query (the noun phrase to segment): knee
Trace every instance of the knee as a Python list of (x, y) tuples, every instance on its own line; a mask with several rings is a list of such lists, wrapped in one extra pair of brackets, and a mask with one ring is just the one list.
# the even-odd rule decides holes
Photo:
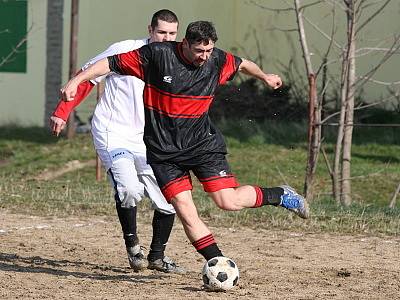
[(135, 207), (140, 202), (144, 195), (144, 193), (140, 187), (137, 187), (133, 186), (131, 187), (127, 187), (117, 188), (117, 192), (115, 196), (116, 201), (118, 201), (121, 203), (121, 207), (127, 208), (131, 207)]
[(172, 199), (171, 200), (171, 204), (176, 212), (178, 212), (178, 215), (182, 218), (190, 218), (190, 216), (193, 213), (191, 207), (188, 202), (189, 201), (174, 198)]
[(188, 226), (190, 226), (197, 223), (200, 219), (197, 210), (192, 201), (186, 200), (172, 199), (172, 204), (178, 216), (182, 223)]

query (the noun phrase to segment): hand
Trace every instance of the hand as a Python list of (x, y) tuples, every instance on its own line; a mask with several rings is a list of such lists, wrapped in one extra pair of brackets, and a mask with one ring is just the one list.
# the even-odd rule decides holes
[(274, 89), (277, 89), (281, 87), (282, 85), (282, 81), (280, 77), (278, 75), (274, 74), (266, 74), (264, 78), (264, 80), (268, 85)]
[(61, 99), (65, 101), (70, 101), (74, 100), (75, 95), (76, 95), (78, 84), (75, 83), (74, 79), (71, 79), (65, 86), (60, 89)]
[(66, 122), (62, 119), (55, 116), (51, 116), (50, 119), (50, 127), (53, 134), (54, 135), (59, 136), (60, 132), (65, 128), (66, 124)]

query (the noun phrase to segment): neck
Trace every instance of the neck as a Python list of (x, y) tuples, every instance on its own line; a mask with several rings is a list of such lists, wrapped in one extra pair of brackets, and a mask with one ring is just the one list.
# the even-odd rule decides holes
[(190, 56), (189, 53), (188, 55), (189, 51), (187, 47), (186, 45), (185, 47), (185, 43), (182, 43), (182, 54), (184, 58), (187, 62), (190, 62)]

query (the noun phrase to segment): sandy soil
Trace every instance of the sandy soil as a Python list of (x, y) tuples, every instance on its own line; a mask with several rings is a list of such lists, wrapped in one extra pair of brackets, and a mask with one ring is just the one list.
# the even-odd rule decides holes
[[(10, 214), (0, 210), (0, 299), (7, 299), (400, 299), (400, 237), (351, 236), (314, 233), (297, 233), (284, 231), (255, 230), (248, 228), (211, 228), (225, 255), (235, 260), (240, 267), (240, 286), (227, 293), (211, 293), (203, 290), (200, 273), (204, 260), (194, 250), (185, 237), (181, 224), (177, 222), (166, 253), (189, 271), (187, 275), (173, 275), (147, 270), (141, 273), (133, 273), (129, 268), (117, 220), (113, 218), (49, 218)], [(141, 222), (139, 232), (143, 245), (148, 246), (150, 238), (150, 224)]]

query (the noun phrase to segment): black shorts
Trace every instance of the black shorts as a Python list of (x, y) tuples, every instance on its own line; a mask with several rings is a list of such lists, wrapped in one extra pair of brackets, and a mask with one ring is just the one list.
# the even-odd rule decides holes
[(163, 195), (169, 203), (173, 197), (179, 193), (189, 190), (193, 188), (189, 171), (192, 171), (195, 176), (196, 176), (203, 186), (204, 191), (209, 192), (214, 192), (223, 189), (237, 187), (239, 185), (235, 177), (231, 172), (229, 165), (224, 154), (218, 153), (208, 153), (193, 158), (193, 159), (178, 163), (164, 162), (150, 163)]

